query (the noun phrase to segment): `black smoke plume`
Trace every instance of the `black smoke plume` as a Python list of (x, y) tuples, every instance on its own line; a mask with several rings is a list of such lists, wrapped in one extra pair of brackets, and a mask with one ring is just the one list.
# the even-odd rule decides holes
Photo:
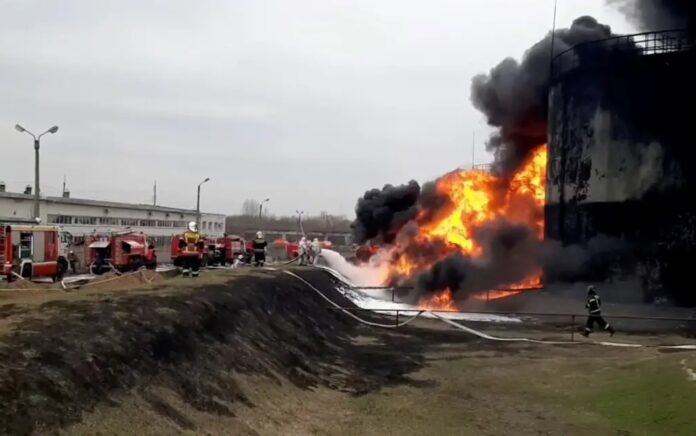
[(376, 242), (392, 243), (399, 232), (404, 226), (418, 216), (425, 221), (430, 221), (450, 203), (449, 196), (440, 194), (436, 189), (437, 180), (425, 183), (421, 189), (418, 183), (412, 180), (408, 184), (396, 186), (386, 185), (381, 190), (377, 189), (368, 190), (358, 201), (356, 207), (356, 219), (352, 222), (353, 236), (356, 243), (363, 243), (370, 239)]
[(380, 190), (376, 189), (369, 190), (358, 201), (356, 208), (356, 218), (352, 224), (354, 240), (358, 243), (363, 243), (368, 240), (379, 239), (386, 243), (392, 243), (400, 229), (408, 222), (414, 219), (418, 212), (417, 204), (421, 191), (419, 184), (413, 180), (407, 184), (398, 186), (386, 185)]
[[(522, 163), (532, 150), (547, 141), (547, 96), (550, 68), (552, 35), (550, 31), (546, 36), (526, 51), (520, 62), (510, 57), (503, 60), (488, 73), (475, 76), (472, 81), (471, 98), (475, 107), (484, 113), (487, 118), (488, 124), (499, 129), (490, 139), (486, 147), (495, 155), (494, 171), (500, 175), (509, 175)], [(556, 30), (553, 45), (554, 55), (582, 42), (604, 39), (613, 36), (610, 27), (589, 16), (583, 16), (574, 20), (570, 28)]]
[(608, 0), (608, 3), (615, 5), (632, 21), (638, 25), (642, 30), (649, 31), (655, 31), (688, 28), (693, 28), (695, 23), (696, 11), (696, 2), (692, 0)]

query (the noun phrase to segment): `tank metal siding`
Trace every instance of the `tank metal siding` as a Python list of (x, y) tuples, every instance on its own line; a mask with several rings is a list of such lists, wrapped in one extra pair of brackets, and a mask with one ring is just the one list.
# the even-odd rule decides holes
[(617, 57), (613, 62), (567, 72), (552, 85), (549, 96), (549, 157), (546, 217), (546, 236), (566, 244), (587, 242), (599, 234), (619, 238), (633, 247), (639, 262), (654, 264), (664, 291), (687, 303), (696, 304), (694, 293), (681, 287), (691, 281), (693, 267), (679, 259), (696, 259), (696, 119), (694, 105), (696, 101), (696, 52), (692, 50), (645, 56)]

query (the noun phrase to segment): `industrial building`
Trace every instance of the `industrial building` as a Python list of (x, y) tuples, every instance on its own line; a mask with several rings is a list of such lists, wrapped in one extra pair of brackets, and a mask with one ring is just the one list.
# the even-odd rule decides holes
[(623, 258), (621, 264), (641, 276), (646, 297), (665, 295), (682, 304), (696, 304), (696, 295), (691, 290), (693, 262), (696, 257), (696, 129), (692, 107), (696, 97), (696, 52), (693, 35), (679, 29), (619, 37), (581, 44), (557, 56), (553, 62), (549, 101), (549, 152), (546, 227), (547, 238), (559, 240), (566, 244), (587, 244), (600, 234), (619, 240), (630, 247), (631, 259)]
[[(184, 232), (189, 221), (196, 221), (196, 210), (150, 205), (72, 198), (67, 193), (62, 197), (42, 196), (40, 200), (40, 216), (42, 223), (59, 225), (66, 231), (78, 238), (86, 234), (126, 230), (141, 231), (159, 242), (163, 243), (172, 236)], [(4, 185), (0, 184), (0, 222), (10, 220), (29, 219), (33, 217), (34, 198), (29, 188), (23, 193), (5, 192)], [(225, 228), (225, 214), (201, 213), (200, 228), (202, 232), (213, 237), (223, 236)]]

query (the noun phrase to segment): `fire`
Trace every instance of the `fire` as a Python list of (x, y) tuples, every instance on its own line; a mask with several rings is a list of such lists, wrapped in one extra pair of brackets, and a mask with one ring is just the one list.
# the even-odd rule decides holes
[(435, 294), (434, 296), (427, 300), (422, 301), (419, 305), (419, 309), (428, 310), (451, 311), (456, 311), (458, 310), (455, 304), (454, 299), (452, 293), (448, 288), (442, 291)]
[[(427, 269), (435, 263), (458, 251), (476, 259), (482, 255), (482, 248), (474, 238), (474, 230), (483, 224), (502, 218), (512, 223), (528, 225), (541, 240), (544, 234), (544, 208), (546, 193), (546, 182), (547, 146), (539, 146), (507, 183), (488, 172), (457, 170), (438, 180), (436, 187), (438, 193), (449, 198), (451, 205), (447, 210), (441, 211), (436, 216), (428, 215), (427, 211), (423, 211), (415, 218), (420, 232), (415, 238), (397, 242), (392, 251), (392, 262), (390, 266), (390, 277), (392, 281), (412, 277), (416, 273)], [(541, 270), (519, 283), (509, 283), (504, 286), (506, 290), (492, 290), (473, 297), (477, 299), (490, 300), (509, 297), (527, 289), (541, 286)], [(421, 302), (419, 307), (426, 309), (455, 310), (452, 293), (448, 288)], [(409, 247), (441, 241), (443, 248), (436, 256), (425, 259), (409, 255)]]

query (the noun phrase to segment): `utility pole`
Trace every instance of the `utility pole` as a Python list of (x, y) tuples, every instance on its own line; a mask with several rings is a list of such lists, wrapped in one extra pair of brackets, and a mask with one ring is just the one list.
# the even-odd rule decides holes
[(303, 227), (302, 220), (302, 216), (304, 213), (304, 211), (295, 210), (298, 216), (298, 223), (299, 229), (303, 237), (305, 234)]
[(153, 192), (153, 206), (156, 206), (157, 204), (157, 187), (156, 180), (154, 181)]
[(552, 33), (550, 46), (549, 69), (549, 77), (548, 86), (550, 92), (550, 84), (552, 79), (553, 71), (553, 61), (555, 45), (555, 32), (556, 28), (557, 6), (557, 0), (554, 0), (553, 22), (552, 27)]
[(40, 217), (40, 184), (39, 186), (40, 178), (39, 173), (40, 169), (39, 162), (40, 138), (48, 133), (55, 134), (58, 130), (58, 126), (54, 126), (38, 136), (38, 137), (18, 124), (16, 124), (15, 129), (20, 132), (29, 134), (34, 139), (35, 161), (35, 184), (34, 189), (35, 193), (34, 198), (34, 218), (39, 221)]
[(473, 131), (472, 134), (472, 171), (475, 167), (475, 131)]
[(262, 214), (263, 204), (271, 200), (269, 199), (271, 198), (267, 198), (265, 199), (259, 203), (259, 222), (263, 221), (262, 220)]
[(210, 180), (210, 178), (208, 177), (200, 183), (198, 184), (197, 189), (197, 194), (196, 215), (196, 223), (199, 228), (199, 232), (200, 230), (200, 223), (201, 219), (200, 208), (200, 199), (201, 185), (202, 185)]
[(62, 194), (63, 198), (65, 196), (66, 188), (66, 175), (64, 174), (62, 189)]

